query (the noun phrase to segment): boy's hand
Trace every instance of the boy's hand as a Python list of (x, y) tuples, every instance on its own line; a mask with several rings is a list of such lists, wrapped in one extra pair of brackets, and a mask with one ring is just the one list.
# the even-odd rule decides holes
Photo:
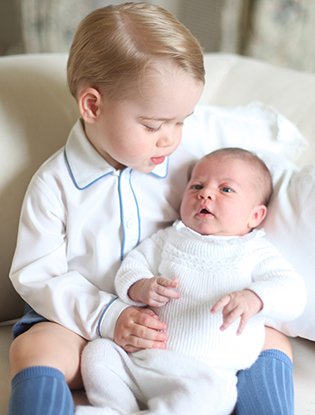
[(214, 314), (223, 308), (223, 323), (219, 330), (223, 331), (227, 328), (236, 320), (241, 316), (241, 320), (237, 331), (237, 335), (241, 334), (250, 318), (257, 313), (263, 308), (263, 303), (261, 299), (252, 291), (247, 289), (243, 289), (245, 290), (235, 292), (223, 297), (219, 300), (216, 303), (211, 309), (211, 313)]
[(145, 349), (157, 348), (158, 349), (165, 349), (165, 343), (168, 337), (166, 333), (163, 332), (167, 327), (165, 323), (161, 322), (153, 311), (149, 309), (145, 309), (138, 307), (134, 307), (130, 306), (123, 310), (117, 321), (114, 334), (114, 341), (127, 352), (132, 353)]
[(129, 297), (134, 301), (141, 302), (149, 306), (154, 307), (160, 307), (164, 305), (172, 299), (178, 299), (179, 295), (175, 290), (178, 286), (178, 279), (171, 280), (163, 277), (158, 276), (152, 278), (142, 279), (133, 284), (130, 288), (128, 292)]

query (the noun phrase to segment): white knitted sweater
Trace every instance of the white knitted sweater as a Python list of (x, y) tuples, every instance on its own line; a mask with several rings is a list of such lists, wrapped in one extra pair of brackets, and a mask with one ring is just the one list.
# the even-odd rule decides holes
[[(196, 358), (211, 366), (228, 368), (236, 371), (250, 366), (256, 359), (262, 348), (264, 340), (264, 317), (290, 321), (303, 311), (306, 299), (304, 282), (291, 266), (264, 237), (264, 230), (255, 230), (242, 237), (226, 237), (202, 236), (186, 227), (178, 220), (172, 227), (159, 231), (150, 238), (144, 241), (125, 258), (116, 278), (116, 292), (122, 300), (131, 305), (144, 305), (132, 301), (128, 296), (128, 290), (132, 284), (140, 279), (160, 275), (171, 279), (178, 278), (180, 299), (171, 301), (163, 307), (154, 309), (159, 318), (167, 324), (169, 338), (166, 349)], [(213, 315), (209, 312), (213, 304), (224, 295), (247, 288), (255, 292), (263, 300), (263, 310), (251, 319), (240, 336), (236, 335), (239, 320), (222, 333), (219, 329), (222, 323), (222, 312)]]

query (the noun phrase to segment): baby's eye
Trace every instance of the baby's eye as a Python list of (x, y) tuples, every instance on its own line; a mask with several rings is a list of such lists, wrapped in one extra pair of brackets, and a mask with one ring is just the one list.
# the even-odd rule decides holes
[(200, 190), (204, 187), (202, 185), (196, 184), (194, 185), (192, 185), (192, 189), (195, 190)]
[(231, 188), (227, 187), (222, 187), (221, 190), (223, 192), (229, 193), (233, 193), (233, 190)]

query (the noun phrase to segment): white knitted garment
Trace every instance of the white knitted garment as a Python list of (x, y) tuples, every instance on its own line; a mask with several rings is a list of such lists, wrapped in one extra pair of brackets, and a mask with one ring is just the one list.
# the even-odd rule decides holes
[[(245, 236), (232, 238), (208, 236), (202, 236), (184, 226), (180, 221), (171, 227), (156, 233), (128, 255), (117, 275), (116, 284), (117, 293), (126, 303), (141, 305), (130, 300), (127, 293), (131, 285), (139, 279), (160, 275), (171, 279), (178, 278), (180, 299), (171, 301), (163, 307), (154, 309), (159, 318), (167, 324), (169, 337), (166, 349), (193, 357), (213, 367), (231, 368), (236, 371), (250, 366), (256, 359), (262, 348), (264, 340), (264, 318), (268, 316), (278, 319), (287, 320), (292, 319), (303, 310), (305, 299), (305, 291), (303, 282), (300, 276), (296, 274), (290, 264), (282, 258), (276, 249), (263, 237), (264, 231), (255, 230)], [(262, 311), (250, 319), (243, 333), (237, 337), (236, 332), (239, 323), (239, 319), (222, 333), (219, 329), (222, 323), (222, 312), (211, 315), (210, 310), (214, 303), (224, 295), (246, 288), (253, 290), (262, 299), (264, 306)]]

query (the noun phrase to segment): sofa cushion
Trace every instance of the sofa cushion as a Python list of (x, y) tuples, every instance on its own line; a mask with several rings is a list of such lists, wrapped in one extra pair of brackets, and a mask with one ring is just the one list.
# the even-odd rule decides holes
[(298, 336), (315, 341), (315, 231), (315, 164), (307, 166), (298, 171), (296, 167), (285, 160), (280, 160), (272, 155), (268, 155), (265, 160), (272, 173), (275, 184), (275, 190), (269, 205), (267, 217), (262, 225), (266, 231), (267, 237), (291, 263), (297, 272), (303, 277), (307, 291), (307, 304), (302, 314), (293, 321), (285, 322), (278, 322), (270, 321), (269, 324), (291, 337)]
[(33, 174), (42, 163), (65, 143), (68, 134), (78, 115), (77, 104), (66, 88), (66, 54), (56, 55), (44, 54), (40, 55), (28, 55), (1, 57), (0, 62), (0, 188), (1, 195), (0, 200), (1, 233), (2, 237), (0, 241), (0, 262), (1, 266), (0, 277), (1, 284), (0, 297), (0, 322), (20, 317), (23, 313), (24, 306), (23, 302), (14, 290), (8, 276), (16, 241), (19, 216), (23, 198), (28, 184)]

